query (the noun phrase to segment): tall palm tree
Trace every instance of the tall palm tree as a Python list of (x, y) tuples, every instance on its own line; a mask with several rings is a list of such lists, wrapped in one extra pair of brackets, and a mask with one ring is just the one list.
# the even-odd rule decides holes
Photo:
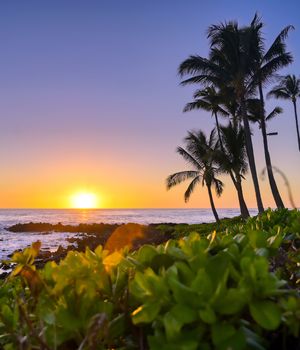
[(167, 189), (179, 184), (188, 179), (192, 179), (184, 195), (184, 198), (187, 203), (197, 184), (202, 184), (202, 186), (206, 186), (208, 192), (211, 208), (216, 221), (219, 222), (219, 218), (214, 203), (212, 192), (212, 187), (214, 187), (217, 195), (220, 196), (223, 191), (223, 182), (216, 178), (216, 177), (219, 172), (219, 169), (215, 160), (214, 157), (217, 145), (215, 139), (215, 134), (214, 129), (210, 134), (208, 140), (205, 135), (201, 130), (197, 132), (189, 132), (187, 137), (185, 138), (186, 148), (178, 147), (177, 151), (193, 168), (193, 170), (187, 170), (175, 173), (169, 176), (166, 181)]
[(222, 137), (223, 147), (217, 154), (216, 158), (219, 163), (221, 169), (225, 172), (233, 174), (235, 181), (235, 185), (238, 195), (242, 217), (245, 218), (249, 217), (249, 212), (245, 202), (242, 187), (242, 180), (248, 169), (246, 149), (245, 146), (245, 137), (243, 128), (238, 124), (231, 121), (226, 127), (222, 126), (220, 129)]
[(299, 128), (297, 112), (297, 99), (300, 95), (300, 79), (297, 79), (295, 75), (287, 75), (283, 77), (281, 77), (281, 78), (278, 85), (273, 88), (268, 94), (268, 98), (272, 96), (278, 99), (282, 99), (291, 100), (293, 104), (296, 126), (297, 135), (298, 143), (298, 148), (300, 152), (300, 143)]
[[(278, 70), (290, 64), (293, 60), (291, 53), (287, 52), (286, 49), (285, 39), (286, 39), (290, 30), (293, 29), (293, 26), (288, 26), (283, 29), (272, 43), (268, 50), (265, 49), (264, 40), (261, 33), (261, 29), (263, 25), (256, 14), (251, 24), (252, 29), (258, 35), (257, 40), (258, 61), (256, 63), (256, 71), (254, 76), (253, 83), (257, 86), (260, 102), (260, 112), (259, 114), (261, 119), (260, 124), (263, 139), (265, 159), (269, 182), (273, 197), (275, 201), (277, 208), (285, 208), (277, 186), (274, 176), (268, 144), (266, 126), (266, 115), (264, 105), (263, 85), (270, 81), (270, 80)], [(258, 26), (258, 30), (254, 29)]]
[(248, 118), (250, 121), (258, 123), (260, 129), (262, 133), (266, 166), (267, 171), (269, 180), (270, 187), (273, 195), (274, 200), (276, 204), (277, 208), (285, 208), (279, 192), (274, 178), (273, 171), (273, 167), (271, 161), (268, 144), (267, 127), (267, 122), (279, 115), (283, 112), (281, 108), (277, 106), (267, 115), (265, 113), (265, 109), (263, 116), (261, 109), (261, 99), (248, 99), (247, 102), (247, 108)]
[(259, 213), (264, 211), (258, 180), (250, 129), (249, 122), (247, 117), (246, 100), (253, 95), (255, 88), (252, 83), (256, 65), (258, 59), (258, 53), (256, 49), (256, 43), (258, 27), (250, 30), (249, 27), (239, 28), (237, 22), (229, 22), (223, 24), (211, 26), (208, 31), (208, 36), (211, 48), (209, 58), (205, 58), (198, 56), (191, 56), (180, 65), (179, 72), (182, 76), (190, 75), (190, 77), (182, 82), (183, 85), (193, 83), (200, 83), (203, 85), (214, 85), (220, 88), (229, 87), (233, 90), (239, 104), (245, 132), (246, 147), (248, 159), (256, 196)]

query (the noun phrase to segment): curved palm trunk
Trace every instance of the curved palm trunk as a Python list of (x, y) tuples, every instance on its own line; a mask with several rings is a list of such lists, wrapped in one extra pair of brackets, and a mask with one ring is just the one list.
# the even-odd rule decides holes
[(239, 174), (236, 174), (236, 188), (238, 195), (239, 202), (240, 204), (241, 216), (246, 219), (247, 218), (250, 216), (247, 206), (244, 199), (242, 187), (241, 180), (241, 178)]
[(259, 213), (265, 212), (264, 211), (264, 209), (262, 201), (261, 196), (258, 179), (256, 169), (254, 154), (252, 142), (250, 129), (249, 122), (247, 116), (245, 101), (244, 99), (241, 99), (241, 105), (242, 115), (245, 133), (246, 149), (249, 162), (249, 165), (255, 190), (257, 205)]
[(263, 139), (264, 149), (265, 159), (268, 176), (269, 182), (273, 197), (275, 201), (277, 208), (284, 208), (284, 205), (277, 186), (273, 173), (271, 159), (268, 147), (267, 133), (266, 128), (264, 106), (264, 100), (261, 82), (259, 85), (259, 89), (261, 108), (261, 127)]
[(297, 111), (296, 100), (297, 99), (293, 100), (294, 112), (295, 114), (296, 128), (298, 140), (298, 148), (300, 152), (300, 142), (299, 129), (298, 120)]
[(244, 199), (242, 188), (241, 181), (235, 179), (231, 171), (230, 174), (230, 175), (236, 189), (238, 196), (239, 204), (240, 208), (241, 216), (246, 219), (247, 218), (250, 216), (246, 203)]
[[(244, 199), (243, 193), (241, 189), (241, 184), (237, 184), (237, 181), (234, 176), (232, 171), (230, 170), (229, 174), (234, 185), (237, 191), (239, 203), (241, 214), (243, 218), (246, 218), (250, 216), (249, 213), (247, 206)], [(217, 128), (218, 136), (220, 144), (220, 149), (221, 147), (222, 152), (225, 152), (221, 137), (219, 124), (218, 119), (217, 112), (214, 112), (215, 119)]]
[(211, 186), (207, 185), (208, 192), (210, 201), (211, 208), (215, 218), (216, 222), (219, 223), (219, 221), (220, 221), (214, 204), (211, 188)]

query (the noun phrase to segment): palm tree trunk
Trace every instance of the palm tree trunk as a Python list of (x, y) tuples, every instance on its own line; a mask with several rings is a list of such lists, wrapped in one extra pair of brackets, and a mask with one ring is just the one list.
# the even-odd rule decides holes
[(212, 194), (211, 187), (212, 186), (207, 185), (208, 192), (210, 201), (211, 208), (215, 218), (215, 219), (218, 224), (220, 220), (219, 219), (218, 214), (215, 207)]
[(295, 117), (296, 124), (296, 128), (298, 140), (298, 148), (300, 152), (300, 141), (299, 130), (298, 119), (297, 112), (296, 99), (294, 99), (293, 102)]
[(241, 105), (242, 115), (245, 133), (246, 149), (249, 162), (249, 165), (255, 190), (257, 205), (259, 213), (263, 213), (264, 209), (262, 201), (261, 196), (258, 179), (256, 169), (254, 154), (252, 142), (250, 129), (249, 122), (247, 117), (247, 113), (246, 108), (245, 101), (242, 97), (241, 101)]
[(263, 139), (264, 149), (265, 159), (268, 176), (269, 182), (274, 200), (278, 209), (280, 208), (284, 208), (284, 205), (281, 197), (274, 177), (273, 172), (270, 154), (269, 152), (268, 145), (266, 126), (265, 118), (264, 103), (264, 99), (263, 95), (262, 86), (260, 82), (259, 85), (259, 90), (261, 109), (261, 127)]
[(246, 204), (244, 199), (242, 187), (241, 182), (241, 178), (239, 174), (237, 174), (236, 177), (236, 188), (238, 195), (239, 202), (240, 204), (241, 216), (245, 219), (249, 217), (250, 215)]
[[(249, 217), (250, 216), (242, 193), (238, 187), (237, 182), (234, 176), (232, 171), (230, 169), (229, 174), (234, 185), (237, 191), (238, 195), (239, 204), (242, 217), (245, 218)], [(220, 132), (220, 128), (218, 120), (218, 117), (216, 112), (214, 112), (215, 119), (216, 123), (220, 147), (223, 153), (225, 153), (224, 147), (222, 141)]]

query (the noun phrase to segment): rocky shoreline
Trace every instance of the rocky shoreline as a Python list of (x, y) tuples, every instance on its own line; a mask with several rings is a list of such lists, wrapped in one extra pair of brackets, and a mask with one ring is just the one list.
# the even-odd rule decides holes
[[(157, 228), (162, 224), (141, 225), (132, 223), (126, 224), (88, 224), (70, 225), (42, 223), (32, 223), (16, 224), (6, 228), (7, 231), (18, 233), (35, 232), (39, 232), (45, 235), (51, 234), (53, 232), (71, 232), (77, 235), (65, 240), (69, 243), (65, 248), (60, 244), (56, 251), (41, 250), (36, 260), (36, 264), (37, 268), (41, 268), (49, 261), (55, 261), (57, 263), (67, 255), (68, 251), (75, 250), (82, 252), (88, 247), (92, 250), (101, 245), (106, 249), (112, 251), (126, 246), (132, 250), (138, 249), (142, 244), (159, 244), (164, 242), (172, 237), (172, 228), (175, 224), (163, 224), (170, 227), (169, 232), (163, 231)], [(0, 279), (6, 278), (12, 268), (13, 264), (8, 261), (3, 261), (0, 265)], [(11, 258), (14, 252), (8, 257)]]

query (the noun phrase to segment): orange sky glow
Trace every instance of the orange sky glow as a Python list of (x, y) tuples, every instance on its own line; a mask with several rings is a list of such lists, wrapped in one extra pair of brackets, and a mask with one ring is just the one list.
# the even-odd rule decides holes
[[(71, 7), (68, 1), (28, 2), (0, 2), (0, 8), (2, 53), (0, 57), (0, 101), (1, 117), (0, 140), (0, 208), (72, 208), (81, 206), (99, 208), (210, 208), (207, 190), (199, 186), (191, 196), (189, 203), (184, 202), (183, 196), (187, 183), (167, 191), (165, 181), (168, 175), (178, 171), (189, 170), (188, 166), (175, 151), (177, 146), (184, 146), (183, 140), (188, 130), (202, 129), (207, 135), (215, 126), (210, 114), (204, 111), (182, 112), (184, 105), (191, 100), (197, 86), (181, 86), (177, 71), (179, 64), (191, 54), (207, 56), (209, 47), (206, 33), (208, 26), (226, 20), (237, 19), (241, 25), (248, 24), (257, 10), (266, 25), (264, 31), (268, 43), (274, 39), (282, 28), (289, 24), (297, 26), (287, 39), (287, 47), (293, 54), (296, 61), (283, 73), (300, 74), (299, 6), (296, 1), (283, 9), (281, 1), (269, 3), (256, 0), (246, 2), (234, 0), (218, 3), (218, 12), (215, 3), (192, 1), (193, 12), (183, 1), (172, 2), (172, 12), (168, 2), (156, 1), (145, 2), (137, 1), (132, 2), (119, 1), (117, 6), (112, 2), (93, 1), (87, 2), (74, 1)], [(297, 145), (293, 107), (289, 101), (266, 99), (266, 109), (269, 113), (277, 104), (283, 108), (284, 113), (267, 123), (268, 132), (278, 132), (278, 136), (270, 136), (268, 140), (273, 165), (285, 173), (289, 181), (294, 201), (300, 207), (300, 157)], [(260, 175), (265, 165), (261, 132), (257, 125), (251, 125), (256, 161), (264, 207), (275, 207), (267, 179), (261, 179)], [(237, 194), (228, 176), (221, 176), (225, 186), (222, 198), (215, 198), (216, 208), (238, 208)], [(251, 177), (248, 173), (243, 184), (245, 199), (249, 208), (256, 208), (256, 203)], [(285, 181), (275, 172), (275, 177), (285, 205), (291, 206)], [(81, 198), (78, 203), (73, 197), (80, 192), (95, 195), (93, 202)], [(220, 118), (224, 126), (228, 120)]]

